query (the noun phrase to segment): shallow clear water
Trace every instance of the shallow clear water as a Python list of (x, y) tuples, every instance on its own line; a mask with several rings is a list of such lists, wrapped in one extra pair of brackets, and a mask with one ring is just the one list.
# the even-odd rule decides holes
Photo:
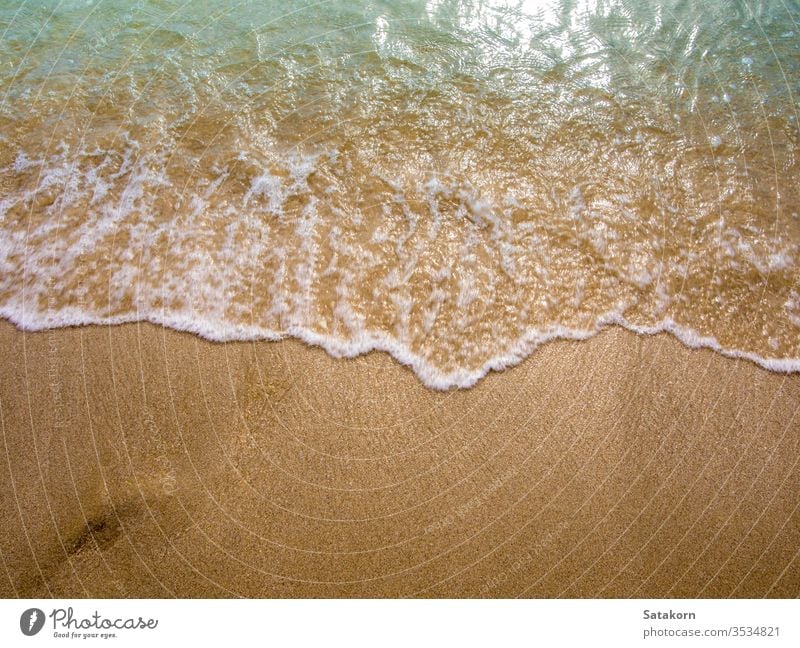
[(670, 330), (689, 344), (712, 347), (784, 372), (800, 370), (800, 212), (797, 153), (800, 80), (800, 4), (792, 1), (678, 1), (180, 2), (166, 1), (0, 2), (0, 314), (27, 329), (148, 319), (218, 340), (297, 336), (342, 356), (382, 348), (409, 365), (432, 387), (469, 386), (488, 370), (513, 364), (552, 337), (585, 337), (612, 322), (643, 332)]

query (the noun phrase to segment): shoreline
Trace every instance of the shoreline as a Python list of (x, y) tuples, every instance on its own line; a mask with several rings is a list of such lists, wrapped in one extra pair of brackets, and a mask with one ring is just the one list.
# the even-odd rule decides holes
[(0, 470), (2, 520), (0, 589), (6, 597), (318, 596), (775, 597), (800, 595), (800, 476), (799, 375), (777, 373), (705, 349), (691, 350), (669, 334), (642, 336), (613, 326), (582, 342), (551, 341), (510, 369), (491, 373), (469, 390), (434, 391), (384, 352), (340, 360), (297, 340), (213, 343), (191, 334), (143, 323), (24, 332), (4, 320), (0, 325), (4, 364), (0, 394), (5, 460)]
[(398, 364), (411, 370), (426, 387), (436, 390), (470, 389), (492, 373), (501, 373), (522, 363), (543, 346), (555, 342), (581, 342), (592, 338), (615, 326), (641, 336), (671, 335), (687, 348), (711, 350), (729, 359), (749, 361), (761, 368), (779, 374), (800, 374), (800, 358), (769, 358), (750, 352), (722, 346), (715, 337), (703, 335), (666, 317), (654, 326), (640, 326), (629, 322), (621, 314), (609, 313), (599, 317), (593, 329), (573, 329), (559, 325), (543, 331), (528, 331), (509, 351), (493, 357), (477, 369), (460, 369), (444, 374), (394, 338), (371, 332), (362, 335), (359, 341), (344, 340), (331, 335), (323, 335), (302, 327), (292, 326), (282, 333), (255, 325), (230, 325), (182, 315), (97, 317), (63, 308), (54, 322), (43, 320), (33, 323), (15, 315), (12, 308), (0, 307), (0, 319), (27, 333), (47, 332), (64, 328), (99, 327), (147, 324), (181, 333), (196, 335), (205, 341), (218, 344), (276, 342), (291, 339), (322, 350), (335, 359), (349, 359), (376, 352), (389, 354)]

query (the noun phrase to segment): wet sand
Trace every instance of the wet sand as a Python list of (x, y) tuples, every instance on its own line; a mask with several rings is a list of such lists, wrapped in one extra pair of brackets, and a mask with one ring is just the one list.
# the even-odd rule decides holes
[(0, 594), (6, 597), (338, 597), (342, 596), (509, 597), (794, 597), (800, 595), (800, 376), (776, 374), (705, 350), (689, 350), (668, 335), (638, 336), (615, 327), (588, 341), (547, 343), (518, 367), (487, 377), (471, 390), (436, 392), (384, 353), (340, 361), (296, 341), (218, 344), (148, 324), (23, 333), (4, 321), (0, 325), (2, 448), (0, 467)]

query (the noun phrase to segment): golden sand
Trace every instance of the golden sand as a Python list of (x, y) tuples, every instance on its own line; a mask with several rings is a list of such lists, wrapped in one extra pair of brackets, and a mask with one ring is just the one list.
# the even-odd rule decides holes
[(615, 327), (588, 341), (547, 343), (517, 368), (490, 375), (471, 390), (440, 392), (427, 389), (412, 372), (381, 353), (340, 361), (297, 341), (217, 344), (149, 324), (65, 329), (30, 334), (1, 323), (3, 368), (0, 395), (4, 460), (0, 462), (0, 594), (7, 597), (292, 597), (386, 596), (467, 597), (794, 597), (800, 595), (800, 425), (800, 376), (778, 374), (704, 350), (689, 350), (670, 336), (638, 336)]

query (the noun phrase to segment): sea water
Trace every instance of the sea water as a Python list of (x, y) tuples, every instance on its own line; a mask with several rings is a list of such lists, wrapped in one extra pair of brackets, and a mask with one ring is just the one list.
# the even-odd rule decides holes
[(418, 0), (357, 1), (0, 0), (0, 314), (25, 329), (147, 320), (217, 340), (299, 338), (344, 357), (380, 348), (411, 367), (427, 385), (439, 388), (472, 385), (488, 371), (514, 364), (553, 337), (586, 338), (612, 323), (643, 333), (669, 331), (692, 346), (704, 346), (781, 371), (800, 371), (800, 173), (797, 132), (800, 97), (800, 6), (796, 0)]

